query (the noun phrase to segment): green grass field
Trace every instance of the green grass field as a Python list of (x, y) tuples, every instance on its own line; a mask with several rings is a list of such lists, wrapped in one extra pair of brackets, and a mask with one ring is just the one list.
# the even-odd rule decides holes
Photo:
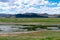
[(24, 34), (25, 33), (20, 34), (16, 36), (0, 36), (0, 40), (60, 40), (60, 31), (39, 31), (41, 32), (36, 32)]
[(19, 22), (17, 23), (22, 22), (56, 22), (60, 23), (60, 18), (0, 18), (0, 22)]
[(26, 24), (24, 25), (29, 24), (30, 25), (31, 24), (35, 24), (33, 25), (38, 24), (45, 24), (43, 25), (48, 24), (48, 25), (51, 24), (60, 24), (60, 18), (0, 18), (0, 25), (2, 22), (2, 24), (6, 23), (4, 24), (10, 24), (8, 23), (13, 24)]
[[(0, 40), (60, 40), (60, 31), (41, 31), (39, 32), (29, 33), (25, 34), (23, 33), (16, 36), (0, 36)], [(36, 23), (45, 23), (50, 24), (48, 23), (52, 24), (50, 23), (54, 24), (58, 24), (56, 23), (60, 24), (60, 18), (0, 18), (0, 23), (31, 23), (29, 22)]]

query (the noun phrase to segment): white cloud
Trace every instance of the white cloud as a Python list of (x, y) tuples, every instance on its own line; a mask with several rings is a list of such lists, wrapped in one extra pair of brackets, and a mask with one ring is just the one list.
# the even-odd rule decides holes
[(58, 3), (57, 6), (60, 7), (60, 3)]
[(43, 7), (40, 9), (41, 13), (45, 13), (43, 12), (50, 14), (60, 14), (60, 7), (48, 8), (50, 7)]
[[(6, 2), (5, 4), (4, 2), (0, 2), (0, 13), (4, 12), (4, 13), (11, 13), (11, 14), (14, 14), (14, 13), (36, 12), (36, 13), (49, 13), (49, 14), (56, 14), (56, 13), (60, 13), (59, 9), (60, 10), (60, 3), (58, 4), (57, 3), (50, 3), (51, 2), (45, 1), (45, 0), (10, 0), (10, 2)], [(52, 6), (57, 4), (57, 7), (48, 7), (48, 6)], [(47, 5), (49, 5), (47, 6)], [(39, 6), (39, 7), (38, 7)]]

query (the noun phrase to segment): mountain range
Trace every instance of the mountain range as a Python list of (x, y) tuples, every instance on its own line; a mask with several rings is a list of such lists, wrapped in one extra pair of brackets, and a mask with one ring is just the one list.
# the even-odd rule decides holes
[(45, 13), (42, 14), (41, 12), (41, 14), (37, 13), (27, 13), (21, 14), (23, 13), (15, 14), (10, 14), (0, 13), (0, 18), (50, 18), (48, 17), (55, 18), (60, 18), (60, 14), (53, 14), (53, 15)]

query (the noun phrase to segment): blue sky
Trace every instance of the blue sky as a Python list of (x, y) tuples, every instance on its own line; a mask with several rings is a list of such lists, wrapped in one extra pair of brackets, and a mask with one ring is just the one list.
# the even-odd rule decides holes
[(50, 2), (59, 3), (60, 1), (60, 0), (47, 0)]
[(42, 13), (55, 14), (60, 14), (60, 0), (0, 0), (0, 13), (15, 14), (20, 13), (32, 12), (37, 13)]

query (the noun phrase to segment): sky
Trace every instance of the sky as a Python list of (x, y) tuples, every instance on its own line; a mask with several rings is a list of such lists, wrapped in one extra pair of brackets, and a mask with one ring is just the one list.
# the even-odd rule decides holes
[(60, 14), (60, 0), (0, 0), (0, 13), (13, 14), (24, 13), (28, 12), (29, 13), (33, 13), (31, 12), (36, 13), (42, 13), (55, 14)]

